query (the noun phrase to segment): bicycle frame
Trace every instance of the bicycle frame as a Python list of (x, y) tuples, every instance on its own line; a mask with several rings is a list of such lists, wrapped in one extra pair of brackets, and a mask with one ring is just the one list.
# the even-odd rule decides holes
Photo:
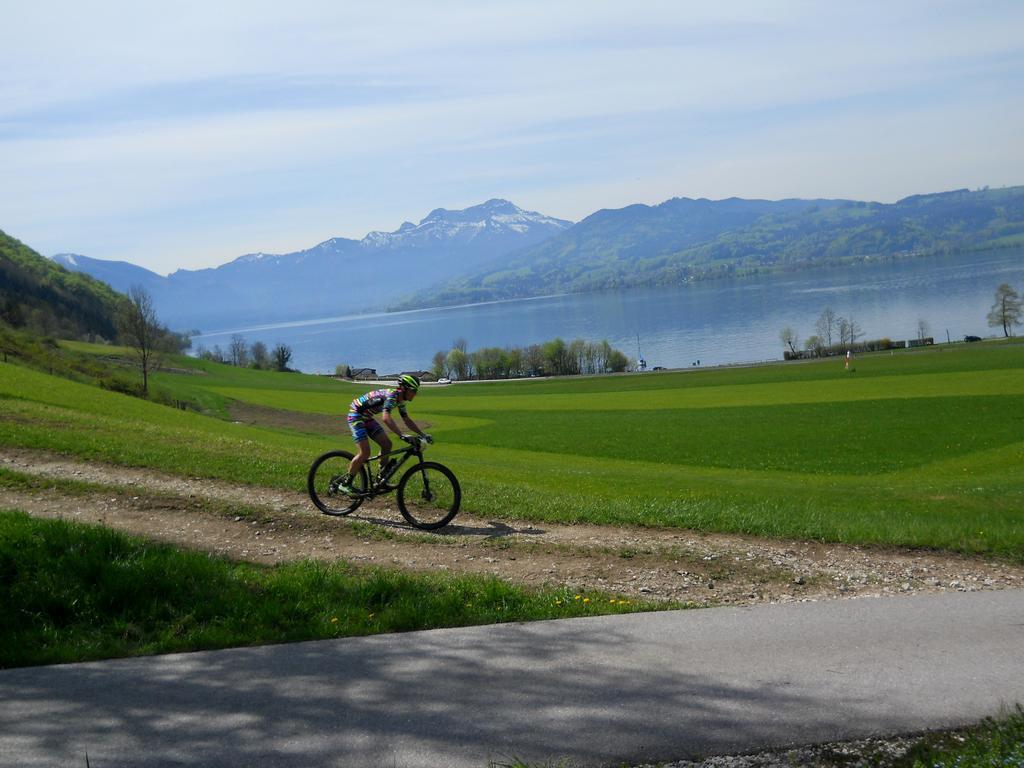
[[(377, 495), (395, 490), (395, 486), (391, 486), (387, 481), (414, 456), (418, 459), (418, 463), (423, 463), (423, 442), (420, 438), (416, 438), (408, 445), (372, 456), (367, 461), (367, 466), (378, 461), (378, 469), (375, 479), (371, 474), (369, 487), (366, 492), (359, 495), (365, 498), (371, 498)], [(401, 456), (385, 469), (385, 459), (394, 456)]]

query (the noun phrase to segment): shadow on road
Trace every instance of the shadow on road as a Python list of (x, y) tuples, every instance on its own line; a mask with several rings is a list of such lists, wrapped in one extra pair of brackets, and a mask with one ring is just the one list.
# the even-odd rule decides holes
[(754, 680), (741, 684), (714, 683), (702, 674), (699, 658), (679, 658), (679, 645), (653, 636), (644, 652), (673, 654), (672, 665), (639, 667), (623, 657), (617, 664), (614, 649), (635, 647), (637, 639), (600, 622), (584, 633), (575, 622), (547, 622), (307, 643), (0, 672), (0, 759), (17, 748), (47, 764), (84, 764), (87, 751), (92, 768), (130, 764), (193, 766), (220, 765), (478, 765), (505, 758), (540, 761), (571, 755), (580, 765), (667, 759), (728, 752), (746, 744), (770, 745), (782, 726), (813, 736), (858, 718), (865, 733), (884, 724), (869, 701), (847, 701), (842, 710), (786, 686)]

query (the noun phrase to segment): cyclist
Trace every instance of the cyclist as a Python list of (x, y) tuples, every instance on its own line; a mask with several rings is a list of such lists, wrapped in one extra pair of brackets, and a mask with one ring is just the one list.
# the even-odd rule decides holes
[[(382, 454), (391, 451), (392, 444), (384, 428), (373, 417), (380, 413), (380, 419), (387, 428), (407, 442), (410, 438), (400, 430), (391, 414), (396, 407), (408, 429), (424, 438), (428, 442), (432, 442), (431, 437), (422, 431), (407, 413), (406, 404), (414, 399), (420, 387), (420, 381), (415, 375), (403, 374), (398, 378), (397, 387), (373, 390), (353, 400), (348, 408), (347, 421), (358, 449), (357, 453), (350, 462), (348, 473), (338, 484), (338, 490), (350, 495), (360, 492), (351, 483), (370, 456), (369, 438), (373, 439), (380, 447)], [(386, 470), (387, 465), (382, 465), (381, 472)]]

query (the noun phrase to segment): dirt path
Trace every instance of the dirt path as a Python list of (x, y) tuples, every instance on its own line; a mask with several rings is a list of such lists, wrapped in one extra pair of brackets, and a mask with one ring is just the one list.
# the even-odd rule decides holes
[(76, 460), (38, 452), (0, 448), (0, 467), (36, 477), (81, 481), (103, 485), (106, 489), (84, 492), (0, 488), (0, 509), (20, 509), (37, 516), (99, 523), (134, 534), (244, 560), (270, 564), (299, 558), (334, 559), (413, 570), (487, 573), (527, 586), (568, 586), (575, 590), (596, 589), (621, 595), (698, 604), (745, 604), (936, 591), (1024, 587), (1024, 567), (986, 560), (938, 553), (783, 541), (685, 531), (487, 520), (461, 513), (442, 533), (429, 534), (409, 528), (392, 505), (364, 506), (347, 519), (321, 516), (304, 495)]

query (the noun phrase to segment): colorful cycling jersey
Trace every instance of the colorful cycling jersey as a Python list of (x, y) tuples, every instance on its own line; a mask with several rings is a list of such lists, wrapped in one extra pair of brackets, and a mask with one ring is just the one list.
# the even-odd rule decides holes
[(356, 413), (363, 416), (374, 415), (383, 412), (389, 413), (397, 407), (401, 415), (407, 416), (405, 403), (398, 403), (399, 389), (381, 389), (366, 393), (352, 401), (349, 409), (350, 413)]

